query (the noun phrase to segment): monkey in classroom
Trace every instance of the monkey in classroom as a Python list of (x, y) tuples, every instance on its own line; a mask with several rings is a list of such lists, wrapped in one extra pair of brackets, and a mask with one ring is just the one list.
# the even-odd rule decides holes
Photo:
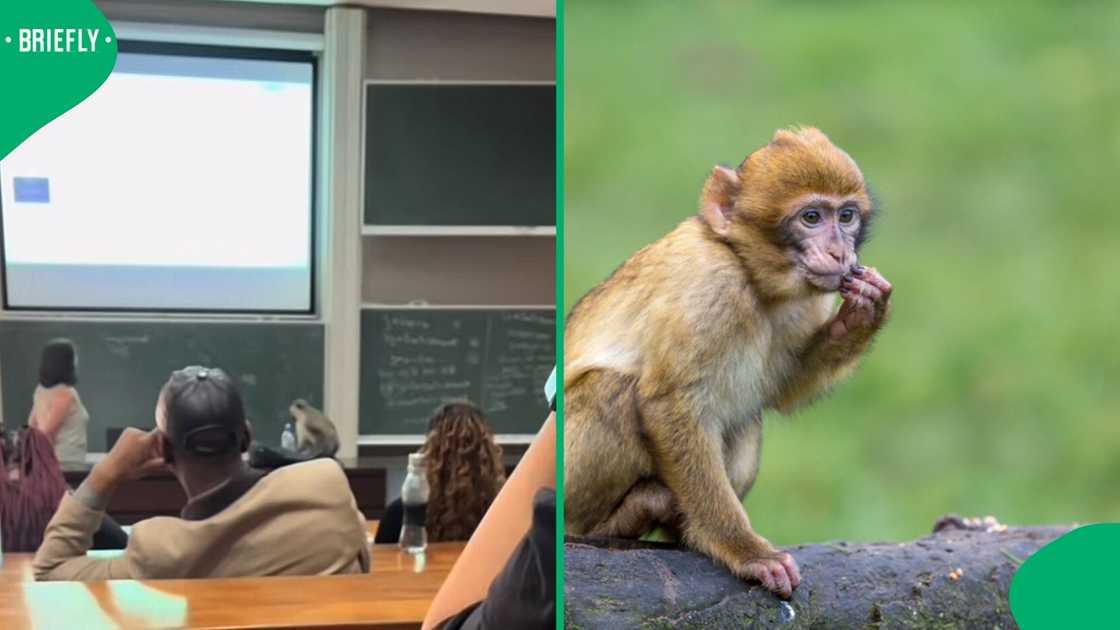
[(768, 144), (752, 153), (736, 168), (715, 166), (703, 186), (699, 211), (664, 237), (633, 254), (611, 276), (580, 299), (567, 318), (564, 345), (565, 520), (568, 534), (637, 538), (659, 527), (675, 533), (686, 546), (710, 556), (740, 578), (757, 580), (780, 597), (789, 598), (801, 579), (795, 560), (754, 531), (742, 502), (758, 473), (764, 410), (787, 413), (812, 402), (850, 374), (888, 318), (892, 286), (875, 268), (860, 265), (856, 255), (868, 237), (875, 210), (864, 176), (853, 159), (814, 127), (777, 130)]
[(304, 458), (327, 457), (333, 457), (339, 449), (339, 440), (336, 428), (331, 420), (320, 411), (303, 399), (296, 399), (288, 409), (295, 423), (296, 433), (296, 454)]

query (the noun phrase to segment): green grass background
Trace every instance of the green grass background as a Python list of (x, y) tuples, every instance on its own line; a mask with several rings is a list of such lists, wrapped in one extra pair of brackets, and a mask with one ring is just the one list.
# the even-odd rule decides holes
[(879, 195), (885, 213), (860, 259), (881, 269), (895, 287), (893, 319), (858, 373), (830, 397), (792, 418), (768, 415), (761, 474), (746, 504), (757, 530), (779, 544), (837, 539), (904, 540), (923, 535), (941, 513), (992, 514), (1011, 524), (1120, 520), (1120, 210), (1120, 3), (684, 2), (567, 1), (565, 7), (565, 310), (635, 250), (665, 234), (696, 209), (701, 182), (714, 163), (735, 165), (782, 126), (816, 124), (857, 160)]

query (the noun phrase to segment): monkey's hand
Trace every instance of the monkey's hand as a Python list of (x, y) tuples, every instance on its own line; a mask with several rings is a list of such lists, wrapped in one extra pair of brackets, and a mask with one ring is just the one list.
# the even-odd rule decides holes
[(856, 267), (841, 280), (840, 293), (844, 299), (837, 313), (815, 334), (802, 358), (802, 368), (770, 406), (786, 414), (814, 399), (850, 373), (876, 333), (885, 323), (889, 315), (892, 286), (872, 267)]
[(788, 599), (792, 596), (792, 592), (800, 583), (801, 579), (797, 564), (790, 554), (772, 549), (754, 558), (747, 560), (736, 567), (732, 567), (732, 571), (739, 577), (758, 580), (763, 586), (783, 599)]
[(892, 286), (875, 268), (856, 266), (842, 281), (839, 290), (843, 298), (843, 303), (829, 326), (830, 336), (833, 341), (850, 341), (861, 342), (869, 340), (882, 326), (886, 321), (889, 311)]

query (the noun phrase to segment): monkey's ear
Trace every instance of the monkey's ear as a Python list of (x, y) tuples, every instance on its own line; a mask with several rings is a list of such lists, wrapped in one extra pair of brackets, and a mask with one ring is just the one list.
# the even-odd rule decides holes
[(730, 230), (732, 214), (735, 202), (741, 188), (741, 181), (736, 172), (729, 168), (717, 165), (713, 169), (706, 182), (703, 191), (701, 201), (701, 215), (704, 220), (717, 234), (725, 237)]

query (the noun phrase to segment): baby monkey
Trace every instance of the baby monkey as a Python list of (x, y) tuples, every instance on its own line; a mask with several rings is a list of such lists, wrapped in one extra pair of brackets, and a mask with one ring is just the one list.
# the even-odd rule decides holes
[(851, 373), (888, 316), (891, 286), (875, 269), (857, 264), (857, 253), (868, 234), (874, 207), (863, 176), (853, 159), (814, 127), (777, 131), (769, 144), (749, 155), (736, 169), (715, 166), (703, 187), (699, 212), (663, 238), (637, 252), (575, 305), (567, 320), (565, 338), (565, 517), (568, 534), (639, 538), (659, 525), (677, 533), (686, 545), (714, 558), (740, 577), (757, 580), (782, 597), (788, 598), (801, 580), (796, 562), (753, 530), (741, 502), (757, 477), (764, 409), (788, 412), (815, 399)]

